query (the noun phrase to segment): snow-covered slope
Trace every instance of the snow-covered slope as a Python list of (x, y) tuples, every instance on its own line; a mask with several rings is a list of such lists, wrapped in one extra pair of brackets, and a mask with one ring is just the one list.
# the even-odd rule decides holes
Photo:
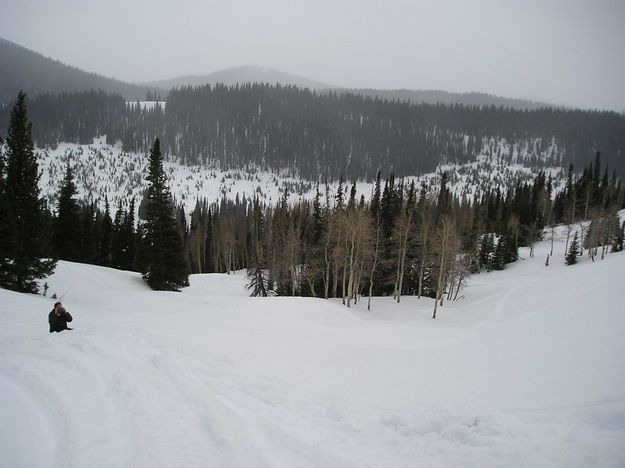
[(350, 310), (337, 302), (306, 298), (247, 298), (242, 275), (196, 275), (182, 293), (151, 292), (136, 274), (61, 261), (48, 284), (74, 315), (73, 331), (48, 335), (46, 317), (54, 300), (0, 290), (0, 466), (15, 467), (263, 467), (512, 467), (625, 467), (625, 323), (620, 286), (625, 270), (625, 253), (609, 254), (605, 260), (566, 267), (563, 262), (563, 240), (560, 232), (549, 267), (544, 264), (550, 242), (538, 243), (534, 259), (527, 256), (504, 271), (472, 276), (461, 300), (446, 304), (431, 321), (432, 300), (403, 297), (400, 306), (388, 298), (375, 298), (371, 313), (363, 302)]
[[(126, 206), (131, 197), (135, 197), (138, 206), (146, 185), (145, 178), (148, 160), (147, 155), (123, 152), (121, 146), (106, 144), (106, 138), (99, 138), (89, 145), (64, 143), (53, 149), (41, 149), (37, 151), (42, 176), (40, 182), (42, 192), (54, 210), (57, 205), (57, 199), (67, 163), (73, 168), (80, 199), (97, 201), (100, 208), (104, 209), (104, 197), (107, 196), (113, 212), (120, 201)], [(300, 198), (313, 199), (315, 195), (315, 183), (277, 172), (267, 172), (251, 166), (241, 170), (221, 170), (217, 167), (187, 166), (169, 160), (164, 166), (172, 193), (177, 202), (183, 204), (187, 213), (192, 212), (197, 200), (206, 200), (210, 203), (226, 198), (231, 200), (256, 197), (268, 204), (275, 204), (283, 195), (285, 188), (289, 190), (291, 202)], [(553, 146), (542, 152), (534, 148), (519, 148), (501, 140), (484, 142), (484, 153), (478, 156), (475, 162), (461, 165), (442, 163), (435, 172), (405, 179), (406, 184), (413, 180), (418, 184), (424, 182), (435, 187), (440, 185), (441, 172), (447, 171), (451, 190), (458, 195), (471, 199), (476, 191), (499, 187), (504, 191), (518, 180), (532, 181), (539, 169), (524, 166), (524, 162), (545, 162), (552, 158)], [(373, 190), (372, 181), (356, 181), (358, 200), (362, 194), (369, 201)], [(553, 178), (556, 191), (564, 185), (564, 175), (560, 168), (546, 168)], [(335, 194), (339, 182), (335, 181), (330, 184), (331, 195)], [(320, 189), (323, 197), (326, 189), (322, 186)]]

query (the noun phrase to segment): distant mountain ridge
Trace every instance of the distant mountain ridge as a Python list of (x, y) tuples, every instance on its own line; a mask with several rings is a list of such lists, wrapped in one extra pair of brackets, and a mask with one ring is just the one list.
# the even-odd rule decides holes
[(438, 90), (386, 89), (371, 89), (345, 88), (274, 69), (258, 66), (240, 66), (226, 69), (203, 75), (188, 75), (170, 79), (140, 83), (129, 83), (89, 72), (47, 57), (0, 37), (0, 101), (11, 101), (21, 89), (30, 94), (45, 93), (79, 92), (92, 89), (121, 95), (127, 100), (145, 100), (148, 92), (165, 97), (169, 89), (190, 86), (215, 85), (219, 83), (229, 86), (247, 83), (263, 83), (295, 86), (321, 92), (353, 93), (371, 97), (415, 103), (441, 104), (460, 104), (472, 106), (501, 106), (524, 110), (530, 110), (556, 106), (546, 103), (498, 96), (477, 92), (457, 93)]
[(255, 83), (279, 84), (283, 86), (290, 85), (322, 92), (328, 92), (332, 91), (349, 93), (389, 100), (395, 100), (419, 104), (423, 103), (432, 104), (460, 104), (472, 106), (501, 106), (524, 110), (532, 110), (547, 107), (556, 107), (551, 104), (522, 99), (510, 98), (477, 92), (456, 93), (439, 90), (383, 89), (351, 88), (345, 88), (313, 80), (297, 75), (270, 68), (248, 65), (225, 69), (204, 75), (188, 75), (170, 79), (140, 83), (144, 85), (167, 89), (189, 86), (195, 87), (209, 85), (223, 84), (227, 86), (233, 86), (238, 84)]
[(332, 85), (316, 81), (303, 77), (274, 69), (263, 67), (245, 65), (226, 69), (214, 72), (204, 75), (188, 75), (170, 79), (142, 83), (143, 85), (169, 89), (176, 87), (189, 86), (200, 86), (209, 85), (213, 86), (219, 83), (228, 86), (247, 83), (262, 83), (286, 85), (293, 85), (302, 88), (308, 88), (312, 90), (333, 89), (338, 87)]
[(21, 89), (31, 95), (39, 93), (60, 93), (67, 92), (71, 93), (93, 89), (112, 94), (120, 94), (127, 100), (144, 100), (148, 91), (166, 94), (163, 90), (147, 86), (128, 83), (88, 72), (52, 59), (0, 37), (0, 101), (12, 101)]
[(534, 110), (549, 107), (560, 107), (549, 103), (513, 98), (504, 97), (478, 92), (469, 92), (461, 93), (438, 90), (382, 89), (346, 89), (352, 93), (372, 97), (377, 97), (382, 99), (402, 101), (417, 104), (425, 103), (428, 104), (459, 104), (471, 106), (485, 106), (508, 107), (521, 110)]

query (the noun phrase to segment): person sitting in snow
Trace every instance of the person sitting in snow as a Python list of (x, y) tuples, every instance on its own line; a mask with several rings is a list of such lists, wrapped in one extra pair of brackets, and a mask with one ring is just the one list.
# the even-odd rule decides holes
[(50, 312), (49, 317), (50, 333), (55, 332), (60, 332), (64, 330), (73, 330), (67, 326), (67, 322), (71, 322), (73, 319), (69, 312), (66, 311), (62, 306), (61, 302), (56, 302), (52, 311)]

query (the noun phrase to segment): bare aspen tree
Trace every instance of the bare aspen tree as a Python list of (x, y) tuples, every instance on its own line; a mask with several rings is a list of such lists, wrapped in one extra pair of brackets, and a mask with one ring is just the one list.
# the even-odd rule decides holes
[(329, 298), (332, 258), (332, 246), (334, 234), (335, 224), (332, 216), (328, 216), (326, 223), (326, 228), (324, 232), (323, 243), (324, 271), (322, 276), (324, 287), (324, 296), (327, 300)]
[(555, 222), (553, 219), (551, 222), (551, 234), (550, 251), (549, 256), (551, 256), (553, 255), (553, 251), (555, 232)]
[(529, 244), (530, 250), (529, 257), (531, 258), (535, 257), (534, 256), (535, 238), (536, 224), (535, 222), (532, 222), (529, 227)]
[(333, 235), (331, 247), (331, 260), (333, 273), (332, 282), (332, 297), (338, 297), (338, 291), (340, 267), (344, 259), (343, 249), (344, 251), (343, 240), (343, 230), (341, 224), (341, 216), (336, 212), (332, 219), (335, 224), (335, 227), (333, 231)]
[(462, 257), (454, 254), (452, 259), (450, 256), (447, 279), (447, 287), (445, 288), (447, 291), (446, 300), (451, 301), (452, 300), (456, 291), (456, 286), (459, 290), (462, 283), (464, 275), (464, 266)]
[(452, 217), (445, 215), (440, 222), (437, 234), (436, 243), (438, 257), (439, 267), (434, 307), (432, 319), (436, 318), (437, 309), (439, 301), (442, 301), (443, 293), (445, 282), (445, 276), (446, 264), (450, 255), (449, 248), (453, 229), (454, 229)]
[(583, 255), (584, 241), (585, 231), (584, 226), (582, 222), (579, 223), (580, 239), (580, 256)]
[(353, 285), (354, 265), (356, 253), (356, 245), (357, 229), (354, 211), (352, 210), (346, 212), (343, 219), (344, 245), (343, 270), (343, 277), (342, 281), (343, 289), (343, 303), (350, 307), (352, 289)]
[(371, 265), (369, 280), (369, 284), (368, 301), (367, 310), (370, 311), (372, 294), (374, 282), (374, 276), (376, 268), (378, 263), (380, 242), (380, 232), (381, 234), (380, 218), (381, 217), (377, 216), (376, 223), (375, 246), (373, 258)]
[(363, 269), (366, 257), (370, 255), (372, 239), (370, 220), (367, 210), (363, 209), (355, 209), (347, 212), (345, 227), (345, 238), (349, 240), (346, 249), (347, 266), (348, 265), (346, 298), (348, 307), (350, 307), (351, 302), (356, 300), (359, 289), (360, 276)]
[(414, 181), (410, 187), (406, 205), (402, 211), (397, 226), (398, 252), (396, 277), (395, 284), (395, 296), (397, 303), (400, 303), (401, 294), (402, 292), (405, 266), (405, 262), (409, 244), (409, 239), (412, 228), (412, 221), (415, 202)]
[(193, 261), (193, 265), (195, 268), (195, 272), (199, 273), (203, 273), (203, 266), (204, 254), (206, 246), (206, 227), (203, 221), (199, 221), (190, 232), (186, 242), (186, 250)]
[(514, 233), (515, 248), (518, 252), (518, 240), (520, 228), (520, 220), (518, 215), (514, 214), (510, 216), (510, 218), (508, 222), (508, 229), (513, 235)]
[(343, 222), (341, 231), (342, 235), (343, 246), (342, 251), (342, 283), (341, 281), (342, 289), (342, 301), (345, 306), (346, 302), (348, 262), (348, 258), (350, 255), (350, 241), (347, 226), (348, 221), (346, 216), (342, 217)]
[(466, 284), (466, 280), (470, 273), (469, 272), (468, 255), (463, 255), (459, 265), (459, 272), (456, 279), (456, 288), (454, 296), (451, 300), (455, 301), (458, 299), (458, 295), (462, 287)]
[(585, 209), (584, 212), (584, 219), (588, 219), (588, 213), (590, 197), (591, 192), (590, 187), (591, 186), (587, 186), (586, 191)]
[(299, 285), (298, 270), (297, 266), (299, 258), (300, 248), (300, 231), (299, 227), (294, 220), (291, 220), (288, 228), (286, 241), (287, 241), (286, 247), (287, 257), (287, 267), (290, 275), (291, 291), (292, 296), (296, 296), (297, 286)]

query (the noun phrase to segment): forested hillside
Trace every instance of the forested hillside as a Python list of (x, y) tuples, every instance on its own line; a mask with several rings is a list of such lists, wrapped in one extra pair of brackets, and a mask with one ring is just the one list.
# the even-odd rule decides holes
[(0, 38), (0, 97), (0, 101), (14, 100), (20, 90), (33, 94), (49, 92), (57, 93), (86, 91), (93, 89), (100, 89), (110, 93), (118, 93), (129, 99), (144, 99), (148, 91), (153, 91), (157, 88), (147, 86), (131, 84), (85, 71), (44, 56), (7, 40)]
[[(121, 96), (94, 92), (36, 96), (29, 105), (34, 131), (33, 136), (38, 145), (54, 145), (63, 141), (87, 143), (94, 137), (106, 134), (109, 142), (121, 141), (125, 150), (146, 153), (155, 137), (161, 138), (164, 153), (179, 159), (182, 163), (212, 165), (223, 169), (242, 168), (251, 164), (262, 169), (281, 171), (311, 180), (337, 180), (341, 174), (350, 180), (372, 180), (379, 169), (386, 173), (393, 172), (399, 177), (431, 172), (440, 162), (461, 163), (473, 161), (476, 155), (483, 154), (533, 166), (585, 167), (600, 150), (604, 164), (621, 175), (625, 173), (625, 117), (614, 112), (570, 110), (549, 108), (527, 111), (498, 107), (415, 104), (377, 99), (346, 93), (318, 93), (300, 88), (256, 84), (237, 87), (211, 86), (171, 90), (164, 106), (145, 106), (125, 103)], [(8, 121), (8, 106), (4, 107), (1, 118), (2, 128)]]
[(385, 89), (356, 88), (345, 90), (351, 93), (382, 99), (405, 101), (417, 104), (425, 103), (432, 104), (446, 104), (448, 105), (459, 104), (470, 106), (501, 106), (521, 110), (535, 110), (546, 107), (557, 107), (544, 102), (539, 102), (523, 99), (518, 99), (505, 97), (479, 92), (451, 92), (440, 90)]
[(336, 88), (336, 86), (311, 80), (304, 77), (269, 68), (257, 66), (239, 66), (218, 71), (203, 75), (188, 75), (175, 78), (143, 83), (145, 85), (168, 90), (172, 88), (187, 86), (198, 86), (222, 84), (228, 86), (242, 85), (248, 83), (260, 83), (288, 85), (319, 90)]

